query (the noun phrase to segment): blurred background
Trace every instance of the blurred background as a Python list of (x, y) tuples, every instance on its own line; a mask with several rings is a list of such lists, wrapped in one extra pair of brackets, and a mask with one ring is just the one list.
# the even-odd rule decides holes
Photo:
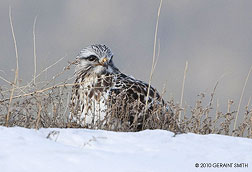
[[(0, 19), (1, 23), (0, 34), (0, 75), (12, 81), (14, 77), (15, 62), (15, 54), (8, 13), (10, 5), (12, 9), (12, 16), (19, 54), (19, 74), (23, 84), (31, 80), (33, 76), (33, 40), (32, 29), (34, 20), (37, 15), (36, 38), (38, 73), (64, 56), (63, 61), (47, 71), (52, 75), (60, 71), (68, 62), (73, 60), (81, 49), (91, 44), (98, 43), (106, 44), (112, 49), (116, 66), (123, 72), (141, 80), (148, 81), (151, 68), (155, 26), (159, 4), (158, 0), (81, 0), (1, 0), (0, 5)], [(234, 100), (236, 108), (238, 103), (245, 80), (252, 62), (252, 0), (246, 0), (170, 0), (163, 0), (160, 17), (158, 35), (160, 42), (160, 57), (153, 78), (152, 85), (160, 91), (166, 83), (166, 99), (174, 98), (176, 103), (180, 101), (185, 62), (188, 61), (189, 65), (185, 86), (184, 103), (193, 105), (201, 91), (210, 95), (217, 81), (220, 81), (216, 91), (215, 100), (219, 99), (221, 107), (226, 110), (228, 98)], [(252, 92), (252, 75), (248, 81), (242, 104), (242, 108), (247, 104)], [(1, 80), (0, 84), (7, 84)], [(72, 76), (73, 70), (69, 72)]]

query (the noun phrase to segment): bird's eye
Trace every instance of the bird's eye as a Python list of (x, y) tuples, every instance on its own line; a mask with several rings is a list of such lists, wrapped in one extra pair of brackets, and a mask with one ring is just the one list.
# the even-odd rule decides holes
[(99, 59), (94, 55), (92, 55), (87, 58), (89, 61), (95, 61)]

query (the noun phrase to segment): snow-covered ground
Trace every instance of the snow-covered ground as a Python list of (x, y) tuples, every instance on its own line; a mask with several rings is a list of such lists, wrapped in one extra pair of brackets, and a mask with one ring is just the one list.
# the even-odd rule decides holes
[[(183, 134), (175, 136), (172, 132), (158, 130), (149, 130), (133, 133), (113, 132), (97, 130), (77, 129), (43, 129), (37, 130), (21, 128), (17, 127), (13, 128), (0, 127), (0, 172), (70, 172), (74, 171), (89, 172), (163, 172), (216, 171), (239, 172), (248, 171), (252, 172), (252, 139), (229, 137), (230, 136), (210, 135)], [(197, 162), (200, 167), (194, 167)], [(237, 167), (238, 164), (244, 167)], [(229, 167), (222, 167), (227, 164)]]

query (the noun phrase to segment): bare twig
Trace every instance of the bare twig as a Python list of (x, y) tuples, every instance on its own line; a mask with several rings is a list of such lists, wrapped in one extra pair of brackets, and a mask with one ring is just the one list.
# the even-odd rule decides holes
[(158, 41), (158, 50), (157, 54), (154, 65), (154, 68), (153, 73), (154, 71), (156, 68), (156, 67), (160, 54), (160, 38)]
[(9, 101), (8, 110), (6, 117), (6, 124), (5, 124), (8, 128), (8, 124), (11, 110), (10, 111), (11, 107), (12, 100), (14, 93), (16, 83), (17, 85), (18, 76), (19, 66), (18, 61), (19, 57), (18, 59), (18, 53), (16, 40), (14, 31), (13, 27), (12, 18), (11, 11), (11, 7), (9, 7), (9, 17), (11, 29), (13, 39), (14, 43), (16, 58), (16, 68), (14, 81), (13, 83), (11, 92)]
[(157, 20), (156, 23), (155, 34), (154, 38), (153, 53), (152, 62), (152, 66), (149, 78), (148, 87), (146, 100), (145, 105), (145, 111), (147, 111), (148, 103), (149, 96), (151, 83), (152, 77), (155, 69), (156, 63), (156, 48), (157, 36), (159, 21), (160, 13), (162, 5), (162, 0), (160, 2), (160, 4), (158, 10)]
[[(188, 68), (188, 61), (186, 61), (184, 72), (184, 75), (183, 80), (181, 93), (180, 106), (182, 109), (183, 101), (184, 93), (184, 89), (186, 77), (187, 72)], [(179, 123), (181, 119), (181, 110), (179, 113)]]
[(33, 47), (34, 61), (34, 71), (33, 80), (35, 86), (36, 84), (36, 78), (37, 66), (37, 62), (36, 47), (36, 36), (35, 31), (36, 27), (37, 15), (34, 20), (33, 27)]
[(249, 106), (251, 102), (251, 97), (252, 99), (251, 95), (248, 101), (247, 107), (249, 107)]
[[(250, 103), (251, 103), (251, 99), (252, 97), (250, 96), (246, 107), (246, 111), (250, 110), (249, 109)], [(245, 119), (245, 114), (243, 119), (244, 121)]]
[[(1, 79), (10, 85), (14, 86), (15, 87), (14, 90), (17, 89), (18, 89), (22, 92), (25, 93), (25, 92), (21, 87), (14, 85), (12, 85), (14, 84), (3, 77), (1, 75), (0, 78)], [(11, 88), (11, 89), (3, 91), (2, 93), (10, 91), (12, 91), (13, 88)]]
[(5, 71), (1, 70), (0, 71), (1, 72), (5, 74), (6, 74)]
[(7, 83), (11, 85), (12, 85), (12, 83), (3, 77), (1, 75), (0, 78), (1, 79)]
[[(63, 84), (56, 85), (49, 87), (39, 90), (24, 94), (15, 96), (12, 97), (12, 99), (20, 98), (21, 97), (25, 97), (37, 94), (38, 93), (42, 93), (49, 90), (57, 88), (64, 87), (79, 85), (83, 84), (86, 82), (81, 82), (79, 83)], [(10, 98), (6, 98), (8, 99), (0, 100), (0, 103), (3, 102), (10, 100)], [(106, 87), (91, 87), (94, 88), (105, 88), (110, 87), (108, 86)], [(108, 77), (112, 77), (115, 75), (111, 75), (106, 77), (110, 78)], [(91, 89), (87, 87), (85, 88), (82, 89)]]
[(39, 124), (41, 117), (41, 112), (42, 108), (41, 104), (41, 100), (40, 99), (37, 103), (38, 109), (38, 113), (36, 123), (35, 129), (38, 129), (39, 128)]
[(212, 93), (211, 92), (211, 97), (209, 105), (209, 107), (211, 107), (213, 102), (215, 91), (216, 93), (216, 89), (219, 83), (219, 81), (217, 81)]
[(42, 88), (45, 88), (47, 86), (53, 81), (67, 70), (69, 70), (71, 65), (75, 64), (77, 62), (75, 61), (71, 61), (73, 62), (69, 62), (69, 63), (66, 67), (65, 66), (61, 72), (52, 77), (52, 79), (47, 82)]
[(49, 69), (56, 65), (58, 63), (66, 57), (63, 57), (61, 58), (51, 65), (42, 70), (37, 76), (30, 81), (27, 85), (23, 87), (25, 89), (32, 84), (33, 81), (34, 83), (34, 79), (36, 79), (45, 72)]
[[(235, 118), (234, 127), (233, 125), (233, 130), (235, 130), (236, 129), (237, 121), (239, 113), (242, 100), (244, 93), (247, 83), (248, 80), (251, 72), (252, 70), (252, 64), (250, 68), (250, 69), (246, 78), (243, 89), (242, 90), (239, 103), (237, 111)], [(233, 135), (234, 137), (234, 132)]]
[(68, 104), (69, 106), (70, 99), (70, 95), (67, 96), (67, 101), (66, 105), (67, 105), (63, 114), (63, 116), (65, 116), (69, 107)]

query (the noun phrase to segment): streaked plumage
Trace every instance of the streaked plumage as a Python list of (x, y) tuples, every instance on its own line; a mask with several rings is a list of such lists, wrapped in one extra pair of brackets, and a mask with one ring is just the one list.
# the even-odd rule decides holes
[[(71, 111), (69, 119), (71, 123), (74, 123), (82, 127), (93, 128), (102, 128), (108, 121), (114, 125), (113, 122), (118, 124), (121, 121), (113, 118), (120, 118), (120, 115), (126, 115), (122, 113), (128, 104), (139, 104), (135, 107), (134, 111), (137, 117), (130, 113), (129, 112), (127, 117), (129, 125), (136, 121), (137, 121), (138, 128), (141, 127), (145, 110), (145, 104), (147, 96), (148, 84), (124, 74), (117, 68), (115, 66), (113, 62), (113, 55), (111, 51), (107, 46), (98, 44), (99, 45), (92, 45), (85, 48), (80, 52), (76, 59), (76, 64), (77, 62), (75, 73), (76, 77), (75, 84), (72, 89), (71, 107)], [(155, 106), (161, 106), (162, 112), (163, 113), (170, 111), (170, 107), (165, 102), (157, 91), (157, 90), (150, 86), (150, 91), (148, 101), (148, 107), (147, 112), (151, 114)], [(117, 109), (117, 113), (114, 117), (110, 110), (112, 103)], [(131, 112), (132, 108), (127, 110)], [(121, 102), (117, 103), (119, 99)]]

